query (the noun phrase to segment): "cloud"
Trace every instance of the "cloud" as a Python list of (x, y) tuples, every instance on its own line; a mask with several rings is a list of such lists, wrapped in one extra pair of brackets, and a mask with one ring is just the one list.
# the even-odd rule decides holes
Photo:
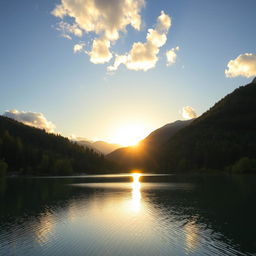
[(74, 53), (81, 52), (83, 49), (85, 45), (84, 43), (78, 43), (80, 44), (75, 44), (73, 48)]
[(178, 45), (176, 48), (172, 48), (172, 49), (167, 51), (166, 54), (167, 62), (167, 66), (169, 66), (175, 63), (177, 58), (177, 53), (175, 52), (180, 51), (178, 50), (180, 49)]
[(71, 38), (71, 36), (67, 34), (72, 34), (78, 37), (82, 37), (83, 33), (83, 32), (79, 27), (77, 24), (70, 24), (66, 22), (61, 21), (61, 22), (58, 23), (57, 30), (62, 32), (62, 36)]
[(133, 70), (141, 70), (146, 71), (152, 68), (154, 68), (158, 60), (158, 55), (160, 48), (166, 43), (167, 39), (167, 34), (169, 29), (171, 25), (171, 18), (161, 10), (161, 13), (157, 20), (157, 24), (156, 24), (154, 29), (148, 29), (147, 37), (146, 38), (146, 42), (142, 43), (143, 42), (138, 42), (134, 43), (131, 49), (127, 54), (123, 55), (116, 55), (115, 60), (113, 65), (108, 67), (108, 71), (114, 71), (118, 69), (119, 65), (124, 64), (128, 69)]
[(48, 121), (42, 113), (21, 111), (15, 110), (6, 110), (3, 115), (10, 118), (14, 119), (27, 125), (42, 129), (50, 133), (53, 133), (56, 127), (55, 126), (52, 122)]
[(227, 65), (227, 69), (225, 71), (225, 73), (226, 77), (230, 77), (230, 78), (239, 76), (243, 76), (248, 78), (256, 75), (256, 55), (251, 53), (240, 54), (236, 59), (232, 60), (231, 59)]
[(95, 39), (93, 42), (92, 49), (88, 54), (90, 57), (90, 61), (95, 64), (102, 64), (109, 61), (112, 57), (112, 54), (109, 49), (110, 47), (110, 41), (106, 39), (102, 38), (100, 39)]
[(76, 1), (70, 0), (61, 0), (61, 4), (57, 5), (52, 12), (52, 16), (53, 15), (61, 19), (68, 18), (72, 18), (78, 27), (85, 32), (93, 32), (98, 35), (103, 36), (109, 40), (118, 40), (120, 31), (125, 32), (127, 26), (130, 25), (136, 29), (136, 30), (140, 30), (141, 24), (141, 19), (140, 12), (144, 4), (144, 0), (80, 0)]
[(182, 108), (182, 115), (184, 119), (192, 119), (197, 117), (197, 115), (195, 111), (192, 107), (188, 106), (186, 106)]

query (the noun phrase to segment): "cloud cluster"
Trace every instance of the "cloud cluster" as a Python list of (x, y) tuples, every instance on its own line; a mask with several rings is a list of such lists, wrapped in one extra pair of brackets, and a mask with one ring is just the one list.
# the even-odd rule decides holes
[(109, 49), (110, 47), (110, 41), (103, 38), (99, 38), (101, 39), (96, 39), (93, 41), (92, 50), (88, 53), (90, 57), (90, 61), (95, 64), (102, 64), (109, 61), (112, 57), (112, 54)]
[(7, 110), (9, 111), (5, 111), (3, 115), (10, 118), (14, 119), (27, 125), (42, 129), (50, 133), (53, 133), (56, 127), (55, 126), (52, 122), (48, 121), (42, 113), (30, 112), (14, 110)]
[(182, 108), (182, 115), (184, 119), (192, 119), (197, 117), (197, 115), (194, 109), (190, 106), (186, 106)]
[(83, 49), (85, 45), (84, 43), (77, 43), (79, 44), (75, 44), (73, 48), (74, 53), (81, 52)]
[(157, 24), (156, 24), (154, 29), (148, 29), (147, 37), (146, 38), (146, 42), (142, 43), (143, 42), (138, 42), (134, 43), (131, 49), (127, 54), (123, 55), (116, 55), (115, 60), (113, 65), (108, 67), (108, 71), (113, 71), (117, 70), (120, 65), (123, 64), (130, 70), (141, 70), (146, 71), (152, 68), (154, 68), (158, 60), (158, 54), (161, 47), (166, 43), (167, 39), (167, 35), (168, 31), (171, 26), (171, 20), (170, 15), (165, 14), (163, 10), (157, 20)]
[[(71, 35), (79, 37), (89, 33), (94, 38), (90, 42), (89, 50), (83, 51), (90, 56), (90, 61), (95, 64), (101, 64), (108, 63), (114, 57), (114, 63), (108, 67), (108, 71), (116, 71), (122, 63), (130, 70), (141, 70), (146, 71), (155, 67), (158, 60), (158, 55), (161, 47), (166, 43), (168, 30), (171, 26), (171, 17), (162, 11), (154, 28), (148, 29), (145, 42), (134, 42), (129, 52), (122, 55), (118, 54), (114, 54), (111, 50), (111, 46), (120, 38), (120, 33), (125, 33), (128, 25), (140, 31), (142, 22), (141, 15), (141, 11), (145, 4), (145, 0), (60, 0), (60, 4), (55, 6), (51, 14), (62, 20), (58, 24), (58, 30), (62, 31), (62, 36), (68, 39), (72, 39)], [(178, 47), (168, 50), (168, 65), (175, 62), (176, 58), (176, 51), (178, 51)], [(82, 51), (85, 45), (76, 44), (73, 49), (75, 53)]]
[(251, 53), (240, 54), (236, 59), (229, 61), (229, 63), (227, 65), (227, 70), (226, 68), (225, 73), (226, 77), (230, 77), (243, 76), (248, 78), (254, 76), (256, 76), (256, 55)]
[(167, 66), (173, 65), (176, 61), (177, 57), (177, 53), (175, 52), (180, 51), (178, 50), (180, 49), (178, 45), (177, 47), (173, 48), (170, 50), (169, 50), (166, 52)]
[[(59, 24), (59, 30), (61, 30), (66, 38), (71, 37), (67, 34), (73, 34), (80, 37), (85, 33), (89, 33), (92, 32), (98, 36), (93, 41), (91, 51), (86, 52), (89, 54), (91, 62), (96, 63), (101, 63), (108, 62), (112, 56), (109, 49), (112, 43), (119, 39), (120, 32), (126, 32), (126, 26), (131, 25), (135, 30), (140, 30), (141, 26), (141, 19), (140, 12), (145, 3), (144, 0), (76, 0), (78, 1), (70, 0), (61, 0), (61, 4), (57, 5), (51, 13), (62, 20)], [(70, 20), (73, 20), (73, 24), (70, 24)], [(66, 18), (69, 22), (64, 21)]]

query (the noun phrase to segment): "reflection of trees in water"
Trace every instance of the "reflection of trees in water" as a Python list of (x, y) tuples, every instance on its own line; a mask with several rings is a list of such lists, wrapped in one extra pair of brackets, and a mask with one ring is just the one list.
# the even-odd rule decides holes
[(78, 188), (74, 189), (72, 186), (68, 186), (67, 183), (72, 183), (71, 179), (67, 180), (63, 179), (35, 179), (14, 178), (6, 180), (8, 181), (2, 184), (0, 181), (0, 195), (1, 205), (4, 205), (6, 207), (0, 207), (0, 226), (2, 221), (4, 223), (7, 221), (14, 221), (19, 218), (27, 215), (27, 214), (36, 216), (45, 212), (52, 208), (64, 207), (68, 202), (72, 198), (77, 196), (82, 192)]
[[(140, 199), (140, 189), (132, 191), (132, 198), (135, 203), (140, 203), (140, 200), (146, 201), (148, 205), (156, 209), (157, 217), (167, 223), (179, 222), (181, 226), (177, 227), (177, 231), (183, 230), (184, 234), (184, 240), (186, 247), (192, 251), (201, 243), (201, 235), (205, 232), (213, 238), (228, 244), (237, 245), (238, 250), (256, 252), (256, 211), (254, 203), (255, 197), (256, 183), (254, 177), (219, 177), (210, 176), (186, 180), (184, 177), (179, 180), (175, 180), (174, 189), (158, 189), (143, 191), (143, 184), (142, 187), (142, 192), (144, 196)], [(0, 181), (0, 196), (1, 204), (6, 207), (0, 207), (0, 227), (2, 230), (12, 226), (18, 220), (24, 222), (27, 227), (27, 233), (33, 229), (37, 238), (40, 243), (45, 243), (54, 230), (56, 219), (51, 213), (63, 208), (67, 208), (68, 219), (72, 219), (79, 211), (80, 204), (75, 207), (77, 199), (93, 197), (97, 190), (84, 187), (82, 188), (65, 185), (76, 181), (61, 179), (8, 179), (8, 182)], [(176, 185), (184, 181), (195, 185), (180, 187)], [(36, 222), (30, 222), (32, 216)], [(19, 234), (11, 234), (15, 238)], [(102, 199), (99, 204), (105, 203)]]
[[(158, 190), (152, 198), (153, 204), (158, 206), (164, 216), (171, 221), (176, 220), (185, 223), (182, 227), (185, 231), (193, 229), (196, 231), (196, 226), (200, 226), (200, 230), (205, 230), (205, 232), (211, 232), (211, 236), (224, 242), (230, 244), (235, 245), (243, 251), (256, 252), (256, 208), (255, 203), (256, 181), (256, 177), (252, 176), (235, 176), (231, 177), (225, 176), (221, 177), (207, 176), (188, 179), (185, 176), (181, 178), (182, 181), (186, 180), (195, 184), (194, 189), (174, 190)], [(189, 234), (188, 241), (193, 242), (198, 239)]]

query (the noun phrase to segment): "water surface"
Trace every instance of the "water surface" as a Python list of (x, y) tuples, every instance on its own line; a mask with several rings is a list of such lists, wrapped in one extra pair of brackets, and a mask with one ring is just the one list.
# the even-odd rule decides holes
[(228, 177), (206, 176), (202, 177), (170, 176), (164, 175), (160, 176), (150, 175), (132, 177), (125, 175), (110, 175), (100, 176), (61, 178), (10, 178), (0, 181), (0, 255), (100, 255), (256, 255), (256, 210), (255, 206), (256, 184), (256, 179), (253, 175), (249, 177), (239, 176)]

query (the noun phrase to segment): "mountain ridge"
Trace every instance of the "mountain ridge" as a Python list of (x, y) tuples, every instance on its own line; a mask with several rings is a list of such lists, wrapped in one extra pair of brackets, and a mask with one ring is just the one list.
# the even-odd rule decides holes
[[(252, 172), (256, 173), (256, 115), (255, 111), (256, 105), (256, 78), (254, 78), (251, 83), (241, 86), (221, 99), (216, 103), (207, 111), (187, 125), (178, 130), (168, 140), (161, 144), (153, 143), (153, 146), (147, 147), (145, 142), (138, 150), (130, 148), (120, 149), (107, 156), (107, 158), (113, 160), (126, 167), (126, 169), (139, 168), (154, 172), (187, 172), (219, 170), (219, 171)], [(137, 152), (134, 155), (133, 151)]]

